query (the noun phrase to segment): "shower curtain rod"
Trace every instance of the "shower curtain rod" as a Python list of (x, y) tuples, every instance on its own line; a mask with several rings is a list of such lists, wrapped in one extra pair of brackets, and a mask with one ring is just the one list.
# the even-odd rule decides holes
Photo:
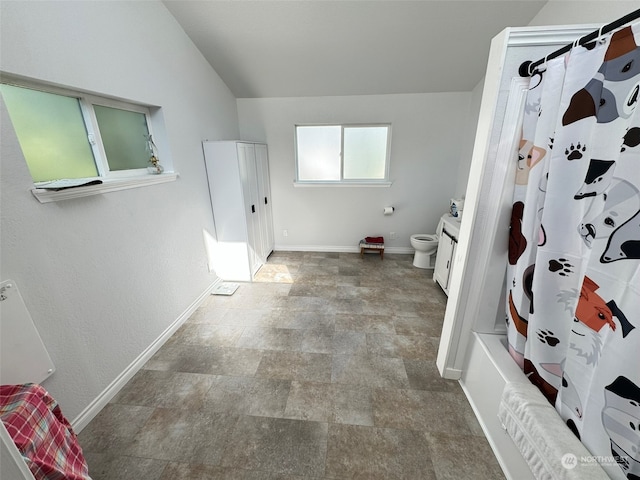
[[(582, 37), (577, 41), (578, 45), (583, 45), (591, 41), (596, 39), (601, 35), (612, 31), (636, 19), (640, 18), (640, 9), (638, 9)], [(531, 76), (536, 67), (542, 64), (548, 60), (559, 56), (570, 51), (575, 42), (563, 47), (551, 53), (545, 57), (535, 62), (530, 61), (526, 61), (521, 64), (518, 71), (521, 77), (527, 77)]]

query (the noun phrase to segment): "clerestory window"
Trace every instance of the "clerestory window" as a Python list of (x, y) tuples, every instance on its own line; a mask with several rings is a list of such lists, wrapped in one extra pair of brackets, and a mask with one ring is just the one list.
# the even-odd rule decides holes
[(82, 93), (69, 91), (58, 88), (2, 83), (0, 89), (28, 167), (36, 187), (45, 186), (50, 182), (60, 180), (118, 178), (154, 173), (152, 159), (159, 156), (153, 137), (150, 118), (151, 114), (148, 107)]

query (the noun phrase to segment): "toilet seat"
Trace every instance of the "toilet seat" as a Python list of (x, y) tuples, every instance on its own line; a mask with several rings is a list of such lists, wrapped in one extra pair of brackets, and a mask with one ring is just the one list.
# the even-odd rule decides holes
[(411, 235), (411, 237), (414, 241), (419, 242), (431, 242), (438, 239), (437, 235), (433, 234), (413, 234), (415, 235)]

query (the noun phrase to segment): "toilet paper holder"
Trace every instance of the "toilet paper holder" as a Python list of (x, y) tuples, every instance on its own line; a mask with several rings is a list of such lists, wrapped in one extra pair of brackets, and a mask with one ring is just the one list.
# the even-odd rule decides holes
[(386, 215), (391, 215), (394, 213), (395, 209), (395, 207), (384, 207), (383, 210), (383, 214)]

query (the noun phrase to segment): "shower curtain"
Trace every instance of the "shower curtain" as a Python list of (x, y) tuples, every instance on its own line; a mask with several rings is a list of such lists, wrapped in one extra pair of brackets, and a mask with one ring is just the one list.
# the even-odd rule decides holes
[(523, 113), (522, 137), (519, 146), (509, 238), (506, 302), (509, 352), (530, 379), (555, 407), (562, 419), (614, 479), (640, 479), (640, 109), (636, 108), (640, 94), (640, 21), (583, 46), (575, 46), (567, 55), (548, 61), (531, 79)]

